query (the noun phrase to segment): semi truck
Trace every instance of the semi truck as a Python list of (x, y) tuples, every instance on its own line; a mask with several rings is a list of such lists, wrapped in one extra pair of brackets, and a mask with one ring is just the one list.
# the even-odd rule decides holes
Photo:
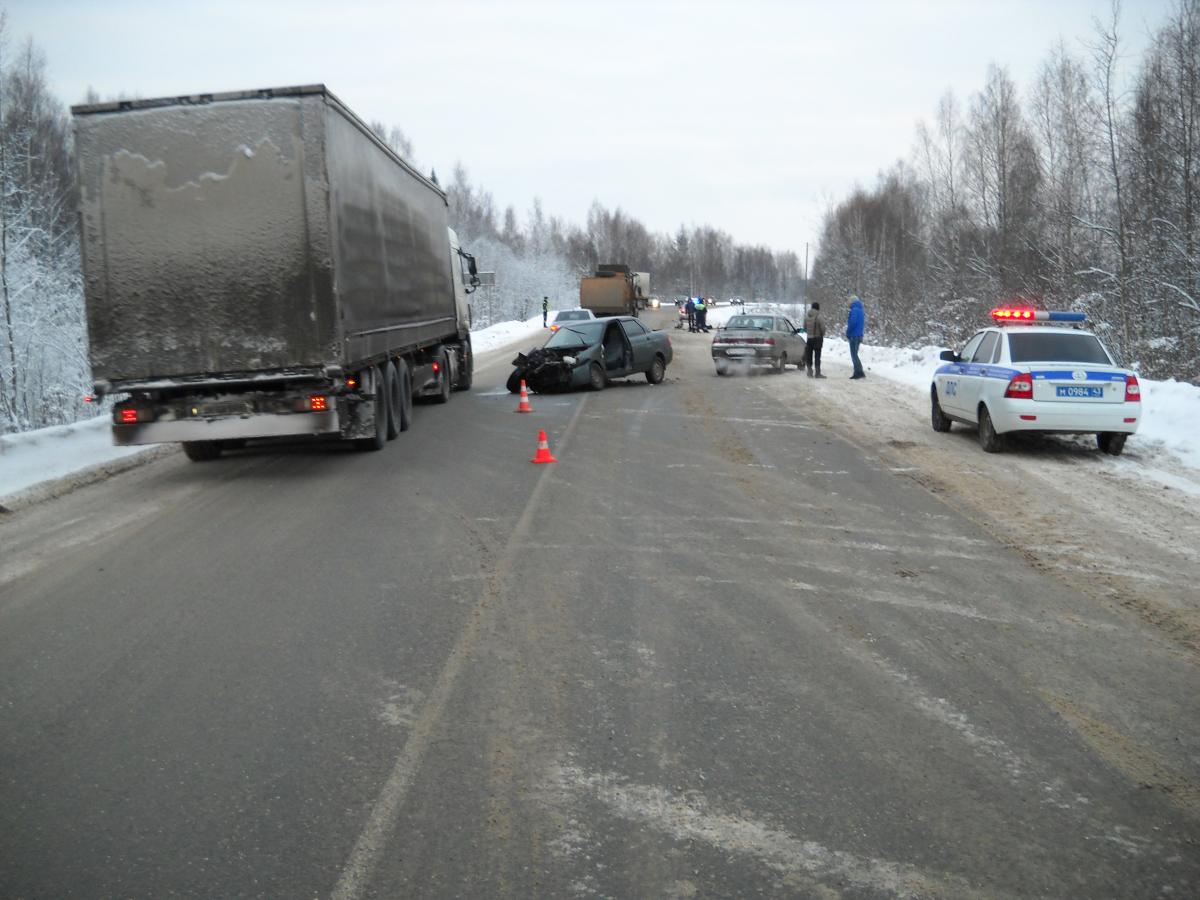
[(628, 266), (619, 264), (604, 264), (598, 266), (595, 275), (581, 279), (580, 294), (580, 307), (591, 310), (597, 317), (625, 315), (638, 316), (638, 310), (644, 306), (639, 304), (635, 273), (631, 272)]
[(179, 442), (192, 461), (210, 460), (253, 439), (316, 436), (353, 441), (362, 449), (378, 450), (412, 424), (414, 397), (443, 403), (473, 382), (468, 296), (478, 283), (475, 259), (461, 248), (449, 224), (447, 195), (400, 157), (324, 85), (311, 85), (84, 105), (72, 107), (80, 191), (81, 243), (90, 358), (97, 397), (113, 397), (113, 441), (120, 445)]

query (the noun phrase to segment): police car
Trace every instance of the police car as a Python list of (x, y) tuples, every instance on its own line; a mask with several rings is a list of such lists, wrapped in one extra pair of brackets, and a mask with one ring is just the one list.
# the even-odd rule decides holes
[(991, 311), (996, 324), (977, 332), (958, 354), (946, 349), (940, 356), (945, 363), (935, 372), (931, 389), (931, 418), (934, 431), (948, 432), (953, 421), (978, 427), (980, 444), (987, 453), (1003, 450), (1005, 435), (1015, 432), (1070, 433), (1095, 433), (1100, 450), (1112, 455), (1121, 454), (1127, 437), (1136, 432), (1141, 415), (1140, 388), (1136, 374), (1119, 366), (1096, 335), (1082, 327), (1084, 313), (1039, 311), (1005, 307)]

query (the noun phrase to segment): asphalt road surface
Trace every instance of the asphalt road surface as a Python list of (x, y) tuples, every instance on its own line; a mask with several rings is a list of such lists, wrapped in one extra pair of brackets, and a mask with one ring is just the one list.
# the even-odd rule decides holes
[[(443, 406), (418, 406), (413, 429), (376, 454), (323, 446), (253, 447), (201, 465), (175, 455), (0, 520), (0, 895), (7, 898), (324, 897), (1192, 897), (1200, 895), (1200, 686), (1196, 657), (1036, 570), (958, 513), (955, 503), (810, 420), (764, 387), (803, 373), (714, 378), (705, 336), (672, 331), (677, 358), (658, 387), (636, 377), (600, 392), (534, 397), (530, 416), (502, 389), (511, 352), (481, 356), (475, 389)], [(557, 465), (531, 466), (538, 428), (546, 428)]]

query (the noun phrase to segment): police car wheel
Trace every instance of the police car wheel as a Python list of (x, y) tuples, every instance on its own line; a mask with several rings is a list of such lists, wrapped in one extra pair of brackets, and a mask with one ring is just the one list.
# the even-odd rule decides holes
[(936, 389), (931, 392), (931, 422), (933, 431), (943, 433), (951, 431), (952, 422), (944, 413), (941, 409), (937, 398)]
[(1116, 456), (1122, 453), (1126, 441), (1127, 435), (1120, 433), (1101, 433), (1097, 435), (1097, 443), (1100, 450), (1107, 454)]
[(979, 415), (979, 424), (978, 429), (981, 448), (987, 453), (997, 453), (1004, 449), (1004, 438), (996, 432), (986, 406), (981, 405)]

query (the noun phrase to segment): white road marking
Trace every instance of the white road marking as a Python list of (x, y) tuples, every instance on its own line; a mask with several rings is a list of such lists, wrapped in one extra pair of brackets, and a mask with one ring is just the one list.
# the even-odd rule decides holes
[[(331, 895), (334, 900), (357, 900), (365, 895), (380, 857), (386, 849), (388, 839), (439, 721), (443, 716), (454, 686), (466, 663), (474, 651), (486, 612), (494, 603), (504, 581), (520, 554), (519, 547), (527, 538), (539, 502), (555, 467), (545, 467), (539, 476), (521, 516), (512, 530), (503, 554), (497, 559), (494, 571), (471, 613), (466, 617), (466, 624), (422, 707), (414, 718), (405, 743), (375, 802)], [(586, 405), (586, 396), (571, 419), (558, 443), (559, 450), (566, 446)]]

